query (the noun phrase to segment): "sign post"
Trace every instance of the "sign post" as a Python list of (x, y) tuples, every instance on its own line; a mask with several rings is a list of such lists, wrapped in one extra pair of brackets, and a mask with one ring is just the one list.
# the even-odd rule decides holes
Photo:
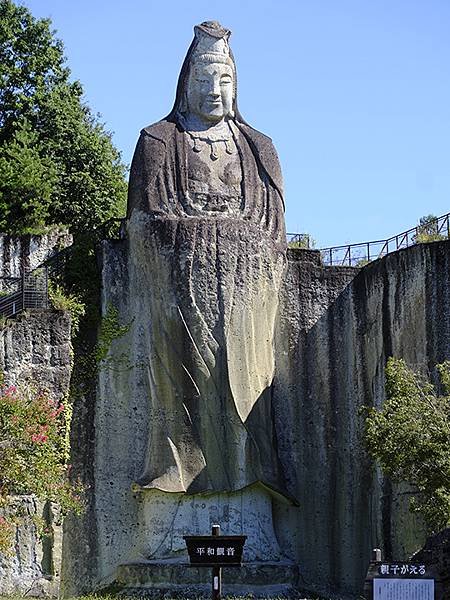
[(211, 536), (183, 536), (186, 542), (191, 566), (212, 568), (212, 596), (213, 600), (220, 600), (221, 596), (221, 579), (223, 567), (240, 567), (242, 562), (243, 549), (247, 536), (220, 536), (220, 525), (212, 525)]
[[(212, 570), (213, 575), (212, 588), (212, 600), (221, 600), (221, 580), (222, 568), (219, 566), (214, 566)], [(215, 536), (220, 536), (220, 525), (212, 525), (212, 536), (217, 537)]]
[(399, 561), (381, 561), (381, 553), (380, 549), (374, 549), (365, 582), (365, 600), (435, 600), (436, 594), (435, 577), (432, 569), (427, 564)]

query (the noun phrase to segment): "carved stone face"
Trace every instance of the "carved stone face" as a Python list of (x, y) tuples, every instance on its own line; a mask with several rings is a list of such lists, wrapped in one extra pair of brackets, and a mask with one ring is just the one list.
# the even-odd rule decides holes
[(192, 66), (188, 82), (187, 91), (188, 110), (202, 121), (209, 124), (217, 123), (230, 113), (232, 109), (234, 84), (232, 68), (228, 65), (223, 63), (210, 63), (198, 61)]

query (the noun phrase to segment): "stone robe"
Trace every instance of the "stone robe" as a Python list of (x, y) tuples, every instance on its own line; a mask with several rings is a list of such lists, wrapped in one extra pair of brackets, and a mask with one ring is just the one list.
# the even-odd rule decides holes
[(286, 496), (284, 479), (278, 457), (271, 402), (271, 387), (274, 371), (273, 336), (278, 304), (278, 291), (285, 263), (285, 241), (282, 182), (278, 159), (270, 139), (243, 123), (233, 123), (234, 136), (242, 167), (242, 205), (238, 214), (224, 213), (193, 216), (188, 207), (188, 147), (186, 134), (176, 122), (165, 120), (142, 130), (134, 156), (130, 175), (128, 209), (128, 233), (130, 248), (130, 272), (139, 306), (133, 326), (135, 341), (144, 359), (136, 385), (146, 387), (149, 401), (148, 449), (136, 487), (190, 493), (237, 491), (257, 482)]

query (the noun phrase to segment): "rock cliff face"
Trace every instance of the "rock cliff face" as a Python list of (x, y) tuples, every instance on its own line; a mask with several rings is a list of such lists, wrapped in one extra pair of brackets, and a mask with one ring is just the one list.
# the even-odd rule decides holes
[[(70, 336), (70, 316), (66, 311), (47, 310), (43, 311), (27, 311), (0, 324), (0, 371), (4, 373), (6, 382), (13, 385), (28, 381), (47, 389), (55, 400), (61, 401), (68, 392), (72, 365), (72, 354)], [(2, 507), (2, 516), (17, 513), (24, 515), (24, 523), (17, 528), (14, 552), (12, 556), (0, 556), (0, 594), (28, 593), (32, 594), (58, 594), (62, 536), (62, 521), (57, 507), (49, 503), (43, 504), (31, 495), (11, 498), (10, 506)], [(0, 233), (0, 291), (7, 291), (11, 284), (10, 278), (19, 278), (22, 273), (35, 268), (61, 248), (68, 246), (72, 237), (65, 232), (55, 232), (44, 235), (12, 237)], [(51, 536), (41, 541), (34, 521), (37, 517), (45, 520), (52, 532)]]
[(49, 390), (53, 397), (58, 400), (62, 400), (69, 388), (72, 361), (70, 337), (70, 317), (67, 311), (47, 310), (49, 311), (29, 311), (22, 313), (14, 319), (9, 319), (0, 330), (0, 368), (9, 384), (17, 384), (23, 381), (32, 381)]
[[(394, 253), (359, 270), (320, 266), (314, 253), (292, 252), (281, 296), (281, 308), (276, 346), (277, 361), (275, 394), (279, 448), (292, 491), (300, 498), (300, 508), (278, 515), (282, 537), (296, 554), (301, 575), (300, 585), (317, 591), (354, 594), (360, 590), (372, 547), (381, 547), (385, 557), (404, 558), (417, 549), (422, 541), (420, 525), (408, 514), (402, 490), (394, 488), (377, 473), (366, 457), (362, 442), (362, 421), (359, 411), (362, 404), (380, 406), (384, 398), (383, 369), (388, 356), (398, 356), (424, 372), (450, 357), (450, 242), (437, 242), (417, 246)], [(286, 523), (297, 533), (293, 537), (287, 530)]]
[[(7, 595), (50, 596), (57, 596), (59, 588), (59, 579), (61, 568), (62, 518), (58, 505), (48, 502), (44, 503), (39, 501), (35, 496), (17, 496), (10, 498), (9, 504), (1, 510), (1, 515), (7, 517), (21, 514), (22, 523), (16, 527), (14, 553), (8, 556), (0, 555), (0, 595)], [(46, 524), (46, 528), (50, 533), (42, 539), (35, 524), (38, 519), (43, 519)]]
[[(421, 526), (408, 514), (402, 490), (393, 487), (376, 471), (363, 450), (361, 405), (381, 405), (384, 398), (383, 370), (388, 355), (403, 357), (408, 363), (425, 371), (450, 356), (450, 242), (435, 242), (394, 253), (361, 269), (323, 267), (315, 251), (290, 251), (281, 293), (275, 343), (276, 359), (273, 399), (277, 445), (289, 492), (300, 501), (299, 507), (273, 502), (275, 534), (284, 555), (299, 566), (299, 587), (341, 597), (354, 597), (361, 590), (372, 547), (380, 546), (385, 557), (403, 558), (421, 545)], [(89, 514), (92, 535), (84, 544), (97, 563), (89, 563), (82, 555), (68, 556), (66, 588), (71, 593), (88, 589), (75, 579), (81, 571), (88, 588), (115, 578), (116, 563), (148, 559), (143, 550), (151, 531), (143, 528), (145, 513), (143, 501), (131, 493), (132, 478), (139, 474), (146, 440), (133, 437), (147, 417), (142, 406), (137, 407), (130, 392), (129, 361), (135, 361), (140, 348), (129, 348), (129, 335), (114, 340), (99, 380), (95, 419), (96, 439), (96, 501)], [(103, 243), (103, 312), (111, 305), (119, 309), (119, 321), (124, 325), (142, 303), (135, 289), (124, 290), (129, 284), (127, 240)], [(164, 502), (157, 497), (155, 502), (164, 513)], [(113, 421), (113, 429), (103, 429)]]
[[(48, 389), (53, 398), (61, 401), (68, 392), (72, 362), (70, 335), (70, 317), (67, 312), (49, 310), (26, 312), (21, 314), (14, 319), (10, 319), (0, 328), (0, 369), (5, 375), (5, 380), (10, 384), (18, 384), (28, 381)], [(24, 522), (16, 529), (14, 552), (11, 556), (0, 556), (0, 594), (14, 594), (45, 595), (58, 593), (61, 557), (62, 531), (62, 520), (57, 506), (50, 503), (42, 503), (32, 496), (21, 496), (11, 498), (10, 504), (0, 510), (2, 515), (19, 514), (24, 515)], [(51, 535), (41, 539), (37, 531), (35, 518), (44, 520), (51, 531)]]
[(60, 249), (70, 246), (72, 242), (72, 236), (66, 231), (62, 230), (40, 235), (34, 235), (12, 236), (0, 233), (0, 290), (4, 289), (2, 285), (2, 278), (15, 277), (20, 277), (23, 271), (28, 271), (34, 269)]

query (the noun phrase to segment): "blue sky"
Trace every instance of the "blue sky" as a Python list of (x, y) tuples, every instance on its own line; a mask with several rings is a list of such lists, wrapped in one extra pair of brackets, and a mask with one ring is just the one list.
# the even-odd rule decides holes
[(140, 129), (166, 115), (172, 106), (178, 74), (196, 23), (206, 20), (218, 20), (233, 31), (231, 43), (238, 67), (238, 97), (241, 113), (251, 125), (273, 138), (279, 154), (285, 179), (287, 231), (309, 232), (320, 247), (384, 238), (413, 226), (421, 216), (431, 213), (439, 215), (450, 211), (450, 0), (222, 0), (160, 1), (148, 0), (76, 0), (30, 0), (23, 2), (38, 17), (51, 17), (58, 36), (63, 40), (72, 74), (83, 83), (87, 103), (100, 114), (125, 160), (129, 164)]

